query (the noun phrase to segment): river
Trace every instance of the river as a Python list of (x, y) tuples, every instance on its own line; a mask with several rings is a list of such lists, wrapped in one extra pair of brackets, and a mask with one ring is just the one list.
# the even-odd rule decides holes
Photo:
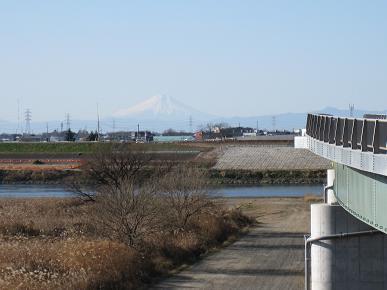
[[(212, 188), (209, 190), (212, 195), (228, 197), (268, 197), (273, 196), (277, 197), (282, 196), (303, 196), (306, 194), (312, 194), (317, 195), (323, 193), (322, 185), (317, 185), (264, 185), (238, 186), (230, 185)], [(73, 193), (62, 186), (50, 185), (23, 185), (19, 184), (15, 185), (0, 184), (0, 197), (26, 198), (27, 197), (69, 197), (73, 195)]]

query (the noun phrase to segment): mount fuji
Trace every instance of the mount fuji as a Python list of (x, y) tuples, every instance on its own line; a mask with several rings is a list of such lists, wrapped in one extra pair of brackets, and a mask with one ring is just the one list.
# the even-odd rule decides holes
[(183, 130), (194, 129), (201, 124), (205, 124), (210, 120), (216, 118), (216, 116), (202, 112), (187, 105), (179, 101), (172, 97), (164, 95), (157, 95), (143, 101), (128, 108), (120, 109), (113, 113), (112, 117), (116, 120), (115, 122), (123, 124), (135, 124), (139, 123), (143, 129), (154, 130), (164, 130), (169, 128), (173, 128), (177, 130)]
[(191, 117), (195, 119), (208, 120), (215, 117), (213, 115), (207, 114), (197, 110), (169, 96), (163, 95), (158, 95), (150, 98), (131, 107), (124, 109), (119, 110), (114, 113), (114, 117), (123, 118), (149, 119), (166, 120), (187, 120)]

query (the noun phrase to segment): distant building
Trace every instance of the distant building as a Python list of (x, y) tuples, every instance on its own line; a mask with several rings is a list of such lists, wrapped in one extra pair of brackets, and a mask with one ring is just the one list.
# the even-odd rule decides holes
[(21, 135), (19, 134), (10, 134), (2, 133), (4, 134), (0, 134), (0, 142), (14, 142), (18, 140), (19, 138), (20, 140)]
[(20, 141), (23, 142), (40, 142), (45, 141), (42, 137), (42, 135), (29, 134), (25, 134), (21, 136)]
[(65, 141), (65, 132), (59, 132), (55, 130), (53, 132), (47, 133), (43, 133), (42, 136), (42, 141), (53, 142), (61, 142)]
[(306, 134), (306, 129), (301, 129), (300, 132), (300, 136), (295, 136), (294, 139), (294, 146), (295, 148), (308, 149), (308, 140)]
[(154, 136), (154, 142), (160, 142), (164, 143), (173, 142), (183, 142), (194, 141), (197, 139), (190, 135), (187, 135), (183, 136)]
[(140, 132), (134, 131), (121, 131), (117, 132), (111, 132), (107, 133), (106, 138), (106, 140), (112, 141), (125, 142), (152, 142), (154, 137), (153, 133), (149, 131), (138, 131)]
[(194, 135), (195, 141), (199, 141), (197, 142), (203, 141), (203, 131), (198, 131), (194, 133)]
[(383, 114), (365, 114), (364, 113), (363, 118), (368, 119), (378, 119), (383, 120), (387, 119), (387, 115)]
[(245, 127), (238, 127), (220, 128), (216, 127), (209, 131), (199, 131), (195, 133), (195, 140), (197, 141), (216, 140), (220, 140), (235, 139), (241, 137), (250, 135), (252, 136), (256, 136), (256, 132), (253, 128)]

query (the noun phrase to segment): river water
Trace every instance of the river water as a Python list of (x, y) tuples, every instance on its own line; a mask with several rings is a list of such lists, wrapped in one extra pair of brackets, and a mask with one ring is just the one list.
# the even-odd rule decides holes
[[(317, 195), (322, 193), (323, 189), (322, 185), (263, 185), (241, 186), (228, 185), (212, 188), (210, 189), (210, 193), (215, 196), (234, 197), (268, 197), (273, 196), (277, 197), (282, 196), (303, 196), (306, 194), (312, 194)], [(0, 197), (12, 197), (16, 198), (35, 197), (69, 197), (73, 195), (73, 193), (62, 186), (52, 185), (4, 185), (0, 184)]]

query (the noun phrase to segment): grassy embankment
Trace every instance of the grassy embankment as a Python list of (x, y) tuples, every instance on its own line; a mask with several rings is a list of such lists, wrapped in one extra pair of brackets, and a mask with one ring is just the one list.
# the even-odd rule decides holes
[[(292, 171), (267, 171), (259, 172), (235, 170), (223, 171), (208, 169), (209, 165), (204, 165), (203, 170), (209, 170), (209, 182), (214, 185), (229, 184), (237, 185), (252, 184), (260, 184), (264, 185), (271, 184), (321, 184), (325, 182), (326, 178), (326, 170)], [(15, 184), (19, 183), (28, 184), (65, 184), (73, 182), (73, 180), (77, 178), (79, 172), (73, 171), (60, 171), (56, 170), (52, 171), (25, 170), (21, 171), (9, 170), (0, 170), (0, 183), (9, 184)], [(151, 174), (151, 169), (149, 169), (149, 175)], [(211, 162), (207, 162), (206, 164), (211, 164)]]
[[(107, 148), (112, 144), (110, 143), (105, 143), (83, 142), (78, 143), (72, 142), (66, 143), (0, 143), (0, 153), (4, 154), (9, 153), (48, 153), (46, 154), (55, 153), (91, 153), (98, 149)], [(126, 146), (134, 151), (205, 151), (212, 148), (209, 146), (204, 146), (194, 143), (147, 143), (143, 144), (139, 143), (126, 143), (125, 146)]]
[(319, 184), (323, 183), (326, 179), (326, 170), (287, 170), (265, 171), (236, 170), (218, 170), (210, 169), (210, 178), (213, 183), (220, 184), (265, 184), (263, 185), (272, 184)]
[(178, 233), (159, 233), (152, 236), (147, 243), (146, 250), (138, 251), (116, 240), (107, 238), (105, 232), (100, 229), (100, 225), (95, 218), (95, 203), (84, 203), (74, 199), (1, 199), (0, 204), (0, 289), (136, 289), (158, 277), (167, 273), (185, 263), (191, 263), (210, 249), (219, 246), (226, 240), (238, 234), (250, 221), (237, 210), (230, 211), (226, 210), (209, 214), (202, 214), (190, 224), (190, 230)]

